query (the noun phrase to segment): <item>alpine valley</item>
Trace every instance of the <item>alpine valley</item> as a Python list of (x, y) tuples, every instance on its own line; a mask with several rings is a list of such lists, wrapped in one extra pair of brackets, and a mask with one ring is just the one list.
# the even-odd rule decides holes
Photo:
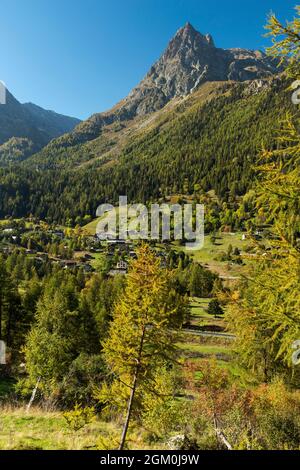
[[(95, 114), (83, 122), (28, 104), (21, 104), (8, 92), (6, 105), (0, 105), (0, 460), (2, 450), (30, 450), (29, 459), (38, 450), (88, 450), (109, 451), (95, 454), (96, 463), (133, 467), (138, 463), (182, 466), (202, 462), (204, 450), (245, 450), (250, 461), (254, 454), (248, 450), (300, 450), (300, 9), (298, 5), (295, 19), (282, 23), (272, 14), (265, 28), (271, 40), (267, 53), (238, 48), (226, 49), (218, 48), (210, 34), (200, 34), (189, 22), (180, 28), (141, 82), (110, 110)], [(71, 48), (71, 64), (74, 58), (86, 78), (88, 58), (101, 56), (93, 34), (100, 38), (96, 11), (116, 43), (119, 58), (120, 29), (108, 22), (109, 11), (115, 19), (126, 3), (126, 13), (135, 27), (136, 3), (146, 16), (156, 2), (78, 2), (72, 11), (54, 0), (59, 14), (53, 29), (49, 20), (46, 37), (55, 53), (61, 27), (65, 39), (64, 52)], [(198, 15), (207, 10), (213, 24), (232, 25), (232, 6), (243, 28), (245, 4), (227, 1), (225, 8), (215, 9), (215, 2), (186, 0), (170, 2), (175, 11), (197, 4)], [(35, 31), (39, 9), (26, 2), (28, 26)], [(265, 9), (265, 2), (253, 0), (246, 10), (252, 17)], [(62, 87), (71, 83), (62, 73), (62, 58), (56, 61)], [(114, 206), (107, 219), (98, 206), (103, 203)], [(137, 456), (111, 451), (144, 450)], [(106, 240), (95, 232), (100, 228), (110, 233)], [(86, 466), (94, 452), (87, 452), (82, 458)], [(111, 42), (105, 42), (110, 57), (113, 61)], [(3, 34), (14, 29), (15, 16)], [(127, 196), (129, 208), (123, 206), (121, 196)], [(85, 37), (77, 28), (88, 27)], [(220, 466), (224, 461), (224, 452), (220, 452)], [(236, 451), (227, 454), (237, 460)], [(127, 21), (121, 20), (129, 32)]]

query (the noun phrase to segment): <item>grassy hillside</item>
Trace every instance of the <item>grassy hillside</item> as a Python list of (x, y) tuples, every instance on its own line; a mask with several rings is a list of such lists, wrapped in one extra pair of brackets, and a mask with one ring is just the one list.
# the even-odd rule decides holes
[[(234, 281), (234, 278), (238, 278), (247, 271), (247, 266), (250, 261), (243, 256), (250, 244), (250, 242), (242, 239), (242, 233), (220, 233), (216, 235), (216, 240), (214, 244), (210, 236), (204, 236), (204, 245), (202, 249), (191, 252), (189, 254), (193, 260), (205, 266), (225, 279)], [(237, 248), (241, 253), (244, 265), (240, 265), (221, 258), (227, 253), (230, 246), (234, 249)], [(173, 246), (176, 250), (185, 251), (184, 247), (174, 243)]]

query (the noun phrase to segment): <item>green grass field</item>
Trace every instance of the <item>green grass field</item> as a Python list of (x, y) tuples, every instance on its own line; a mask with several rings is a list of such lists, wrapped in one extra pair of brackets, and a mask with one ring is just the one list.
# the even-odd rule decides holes
[[(95, 235), (98, 223), (106, 216), (104, 215), (102, 216), (97, 218), (91, 221), (91, 222), (81, 228), (89, 235)], [(120, 212), (118, 207), (116, 207), (117, 224), (118, 224), (118, 220), (119, 214)], [(133, 220), (129, 218), (128, 221)], [(123, 213), (122, 211), (121, 213)]]
[[(62, 412), (48, 412), (39, 408), (32, 408), (28, 414), (24, 408), (11, 408), (7, 407), (0, 409), (0, 450), (108, 450), (117, 449), (120, 440), (122, 428), (122, 422), (119, 423), (115, 421), (109, 422), (101, 420), (101, 416), (97, 416), (92, 422), (78, 431), (74, 431), (70, 429), (64, 417)], [(151, 443), (147, 442), (146, 433), (143, 429), (137, 428), (130, 428), (127, 441), (128, 449), (141, 449), (158, 450), (164, 447), (163, 443)]]
[(95, 219), (88, 224), (82, 227), (83, 230), (89, 235), (95, 235), (96, 233), (96, 231), (97, 225), (101, 218), (96, 218), (98, 219)]
[[(195, 262), (197, 262), (207, 266), (211, 270), (226, 278), (238, 278), (248, 270), (247, 265), (243, 266), (227, 261), (221, 261), (220, 258), (222, 254), (227, 252), (230, 245), (234, 248), (238, 248), (241, 252), (245, 251), (250, 241), (242, 239), (242, 233), (238, 232), (233, 234), (225, 233), (218, 234), (215, 244), (212, 242), (210, 234), (204, 237), (204, 246), (200, 250), (190, 251), (187, 252)], [(173, 249), (186, 251), (185, 247), (173, 242)]]
[[(244, 369), (236, 362), (237, 360), (234, 350), (234, 342), (231, 338), (212, 336), (201, 336), (191, 331), (185, 330), (181, 335), (177, 345), (181, 353), (180, 355), (182, 360), (193, 364), (200, 369), (201, 363), (205, 360), (215, 360), (217, 365), (221, 368), (228, 370), (233, 381), (244, 384), (249, 384), (253, 379), (250, 375), (245, 373)], [(203, 298), (190, 298), (190, 326), (201, 326), (204, 332), (206, 327), (220, 326), (227, 330), (226, 321), (222, 318), (216, 319), (207, 313), (208, 305), (211, 299)]]
[(205, 325), (210, 326), (217, 325), (218, 329), (221, 328), (225, 330), (226, 326), (224, 318), (220, 317), (216, 318), (208, 313), (208, 307), (211, 300), (210, 298), (197, 298), (195, 297), (190, 299), (190, 325), (194, 326), (198, 326), (205, 327)]
[(199, 340), (199, 343), (186, 341), (181, 343), (178, 343), (178, 347), (187, 355), (191, 353), (195, 354), (199, 354), (199, 358), (203, 356), (208, 357), (217, 355), (222, 354), (230, 355), (230, 345), (214, 344), (202, 344)]
[(68, 426), (63, 416), (63, 413), (50, 413), (37, 408), (31, 410), (27, 414), (24, 408), (12, 409), (8, 408), (0, 409), (0, 450), (7, 450), (19, 449), (30, 450), (54, 450), (91, 449), (95, 448), (100, 435), (115, 431), (115, 427), (111, 424), (102, 422), (97, 420), (84, 428), (76, 432), (72, 431)]
[(91, 263), (92, 267), (98, 271), (101, 271), (103, 268), (106, 261), (106, 255), (103, 253), (93, 253), (92, 255), (94, 259), (93, 260), (92, 259), (90, 265)]

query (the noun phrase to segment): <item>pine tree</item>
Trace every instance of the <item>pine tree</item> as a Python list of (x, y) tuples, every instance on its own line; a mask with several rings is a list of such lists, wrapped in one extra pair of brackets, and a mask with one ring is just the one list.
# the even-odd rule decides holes
[(24, 333), (24, 329), (26, 321), (26, 317), (22, 309), (21, 303), (21, 299), (16, 286), (6, 268), (3, 258), (0, 256), (0, 340), (4, 340), (12, 353), (17, 353), (23, 339)]
[(216, 318), (219, 316), (223, 316), (224, 314), (224, 312), (218, 300), (216, 299), (212, 299), (209, 304), (208, 307), (208, 314), (212, 315)]
[(2, 255), (0, 258), (0, 340), (4, 339), (3, 338), (3, 324), (4, 316), (6, 305), (6, 301), (7, 295), (6, 297), (7, 277), (8, 277), (3, 258), (2, 259)]

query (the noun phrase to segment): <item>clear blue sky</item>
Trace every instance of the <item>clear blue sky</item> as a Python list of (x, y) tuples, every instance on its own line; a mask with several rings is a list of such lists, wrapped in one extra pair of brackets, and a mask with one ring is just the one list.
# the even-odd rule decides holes
[(179, 28), (188, 21), (202, 33), (211, 33), (218, 47), (239, 47), (263, 49), (268, 42), (262, 35), (267, 14), (272, 10), (283, 20), (292, 18), (297, 0), (113, 0), (0, 0), (1, 25), (0, 30), (1, 63), (0, 79), (4, 81), (12, 93), (22, 102), (30, 101), (58, 112), (86, 119), (92, 113), (108, 109), (127, 94), (141, 79), (155, 60), (161, 55), (169, 40)]

